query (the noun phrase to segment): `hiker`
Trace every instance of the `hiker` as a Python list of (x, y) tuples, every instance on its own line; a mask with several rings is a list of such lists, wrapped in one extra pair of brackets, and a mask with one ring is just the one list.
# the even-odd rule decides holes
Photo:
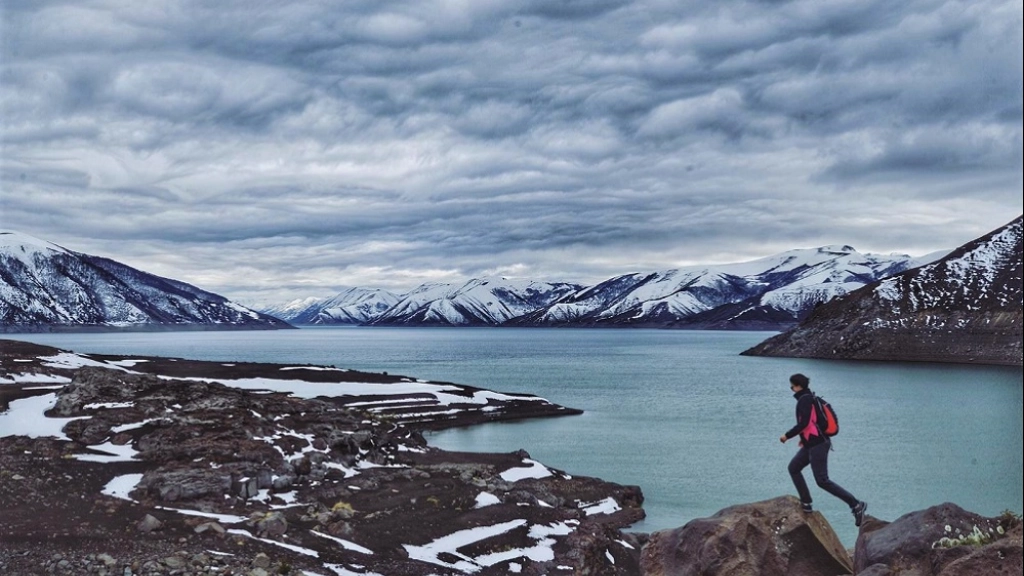
[(854, 517), (856, 526), (860, 528), (867, 506), (866, 502), (859, 500), (828, 477), (828, 455), (831, 448), (831, 439), (823, 433), (819, 423), (824, 421), (824, 417), (816, 406), (815, 397), (809, 388), (809, 378), (800, 373), (790, 376), (790, 387), (797, 401), (796, 412), (797, 424), (780, 437), (780, 442), (784, 443), (793, 437), (800, 436), (800, 448), (789, 464), (788, 469), (798, 493), (804, 512), (812, 512), (812, 499), (801, 471), (810, 464), (817, 485), (831, 494), (842, 500), (850, 507)]

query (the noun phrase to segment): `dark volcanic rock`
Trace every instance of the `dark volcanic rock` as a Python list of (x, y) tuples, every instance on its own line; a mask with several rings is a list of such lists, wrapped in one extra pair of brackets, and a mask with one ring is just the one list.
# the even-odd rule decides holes
[(1006, 226), (959, 248), (941, 260), (872, 284), (820, 306), (795, 329), (776, 336), (742, 353), (748, 355), (873, 360), (916, 361), (1022, 365), (1022, 235), (1022, 217), (1018, 218)]
[(832, 576), (852, 573), (852, 562), (827, 521), (818, 513), (804, 514), (796, 497), (787, 496), (761, 502), (728, 508), (709, 518), (693, 520), (681, 528), (657, 532), (651, 535), (641, 554), (641, 573), (650, 576)]
[(854, 565), (858, 573), (878, 565), (885, 566), (892, 574), (913, 574), (917, 576), (964, 576), (978, 574), (1020, 574), (1022, 567), (1021, 529), (1019, 520), (1009, 518), (988, 518), (966, 511), (950, 502), (924, 510), (907, 514), (889, 524), (869, 517), (862, 527), (856, 546)]
[[(14, 346), (0, 354), (0, 377), (71, 380), (56, 391), (51, 417), (73, 418), (64, 423), (63, 438), (0, 437), (0, 573), (248, 574), (257, 567), (265, 573), (338, 573), (424, 576), (428, 574), (550, 574), (561, 570), (622, 576), (638, 574), (639, 540), (620, 531), (644, 517), (640, 489), (563, 473), (533, 461), (525, 451), (505, 454), (452, 454), (429, 447), (417, 428), (466, 424), (476, 420), (455, 417), (463, 397), (471, 414), (504, 413), (506, 418), (571, 413), (535, 397), (506, 395), (453, 384), (421, 383), (398, 377), (368, 377), (328, 368), (236, 365), (132, 358), (132, 363), (151, 371), (141, 374), (113, 357), (83, 357), (50, 349)], [(328, 373), (337, 392), (344, 377), (357, 383), (356, 389), (399, 387), (393, 396), (302, 399), (283, 392), (245, 390), (199, 379), (207, 368), (221, 379), (303, 377), (306, 387)], [(443, 391), (421, 399), (414, 422), (388, 411), (386, 419), (365, 407), (390, 407), (407, 388)], [(69, 369), (79, 363), (111, 366)], [(430, 422), (430, 409), (437, 410), (439, 422)]]

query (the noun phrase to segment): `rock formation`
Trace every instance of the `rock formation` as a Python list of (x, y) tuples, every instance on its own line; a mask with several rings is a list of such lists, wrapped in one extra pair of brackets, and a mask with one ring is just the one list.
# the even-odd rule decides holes
[(1001, 518), (988, 518), (966, 511), (950, 502), (908, 514), (890, 523), (871, 518), (863, 525), (857, 541), (854, 562), (855, 573), (882, 576), (902, 574), (920, 576), (1020, 575), (1024, 569), (1024, 549), (1022, 545), (1020, 519), (1009, 515)]
[(852, 561), (829, 524), (819, 512), (804, 514), (796, 497), (788, 496), (760, 502), (727, 508), (709, 518), (693, 520), (681, 528), (652, 533), (641, 554), (641, 573), (647, 576), (829, 576), (852, 573)]
[[(641, 489), (568, 474), (536, 462), (524, 451), (505, 454), (453, 454), (427, 446), (419, 430), (472, 423), (479, 413), (515, 416), (573, 414), (536, 397), (503, 394), (455, 385), (313, 367), (201, 362), (151, 358), (121, 359), (76, 355), (33, 345), (4, 345), (0, 376), (2, 387), (23, 388), (10, 404), (31, 393), (53, 396), (49, 418), (61, 418), (60, 437), (35, 438), (8, 436), (0, 439), (0, 574), (33, 574), (41, 559), (63, 555), (56, 572), (96, 567), (95, 554), (109, 554), (120, 571), (122, 557), (134, 558), (132, 565), (151, 565), (150, 574), (213, 574), (180, 571), (200, 557), (208, 568), (223, 566), (209, 560), (210, 551), (244, 559), (247, 567), (259, 552), (275, 558), (277, 574), (299, 567), (311, 573), (384, 574), (388, 575), (550, 573), (561, 570), (620, 575), (636, 574), (639, 539), (620, 530), (644, 517)], [(321, 398), (228, 386), (203, 376), (237, 383), (258, 373), (260, 385), (275, 388), (288, 378), (324, 392)], [(39, 390), (32, 380), (56, 384), (55, 389)], [(415, 417), (400, 406), (416, 404)], [(347, 386), (364, 394), (344, 394)]]
[(852, 560), (821, 513), (803, 514), (796, 498), (787, 496), (755, 503), (730, 507), (708, 518), (694, 520), (681, 528), (656, 532), (650, 535), (640, 554), (640, 573), (644, 576), (835, 576), (849, 574), (859, 576), (1019, 576), (1024, 568), (1020, 517), (1009, 513), (997, 518), (983, 517), (948, 503), (905, 515), (890, 523), (868, 516), (861, 530)]

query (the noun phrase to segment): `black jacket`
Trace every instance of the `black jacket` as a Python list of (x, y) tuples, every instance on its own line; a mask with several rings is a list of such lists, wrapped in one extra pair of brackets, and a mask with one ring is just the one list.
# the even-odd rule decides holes
[(815, 446), (826, 442), (827, 438), (820, 430), (818, 423), (823, 423), (822, 416), (814, 405), (814, 394), (806, 388), (794, 394), (797, 401), (796, 410), (796, 425), (784, 434), (789, 438), (793, 438), (799, 435), (801, 446)]

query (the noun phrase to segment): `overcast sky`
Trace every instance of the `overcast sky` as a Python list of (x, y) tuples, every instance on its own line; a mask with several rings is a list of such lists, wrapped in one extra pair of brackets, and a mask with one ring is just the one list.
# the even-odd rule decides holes
[(1013, 220), (1022, 209), (1022, 1), (843, 0), (745, 1), (500, 0), (94, 1), (3, 0), (0, 63), (2, 225), (81, 252), (105, 256), (244, 301), (274, 302), (302, 296), (330, 296), (346, 285), (406, 290), (426, 281), (453, 282), (487, 274), (591, 282), (622, 273), (747, 260), (798, 247), (848, 243), (863, 252), (922, 254), (956, 246)]

